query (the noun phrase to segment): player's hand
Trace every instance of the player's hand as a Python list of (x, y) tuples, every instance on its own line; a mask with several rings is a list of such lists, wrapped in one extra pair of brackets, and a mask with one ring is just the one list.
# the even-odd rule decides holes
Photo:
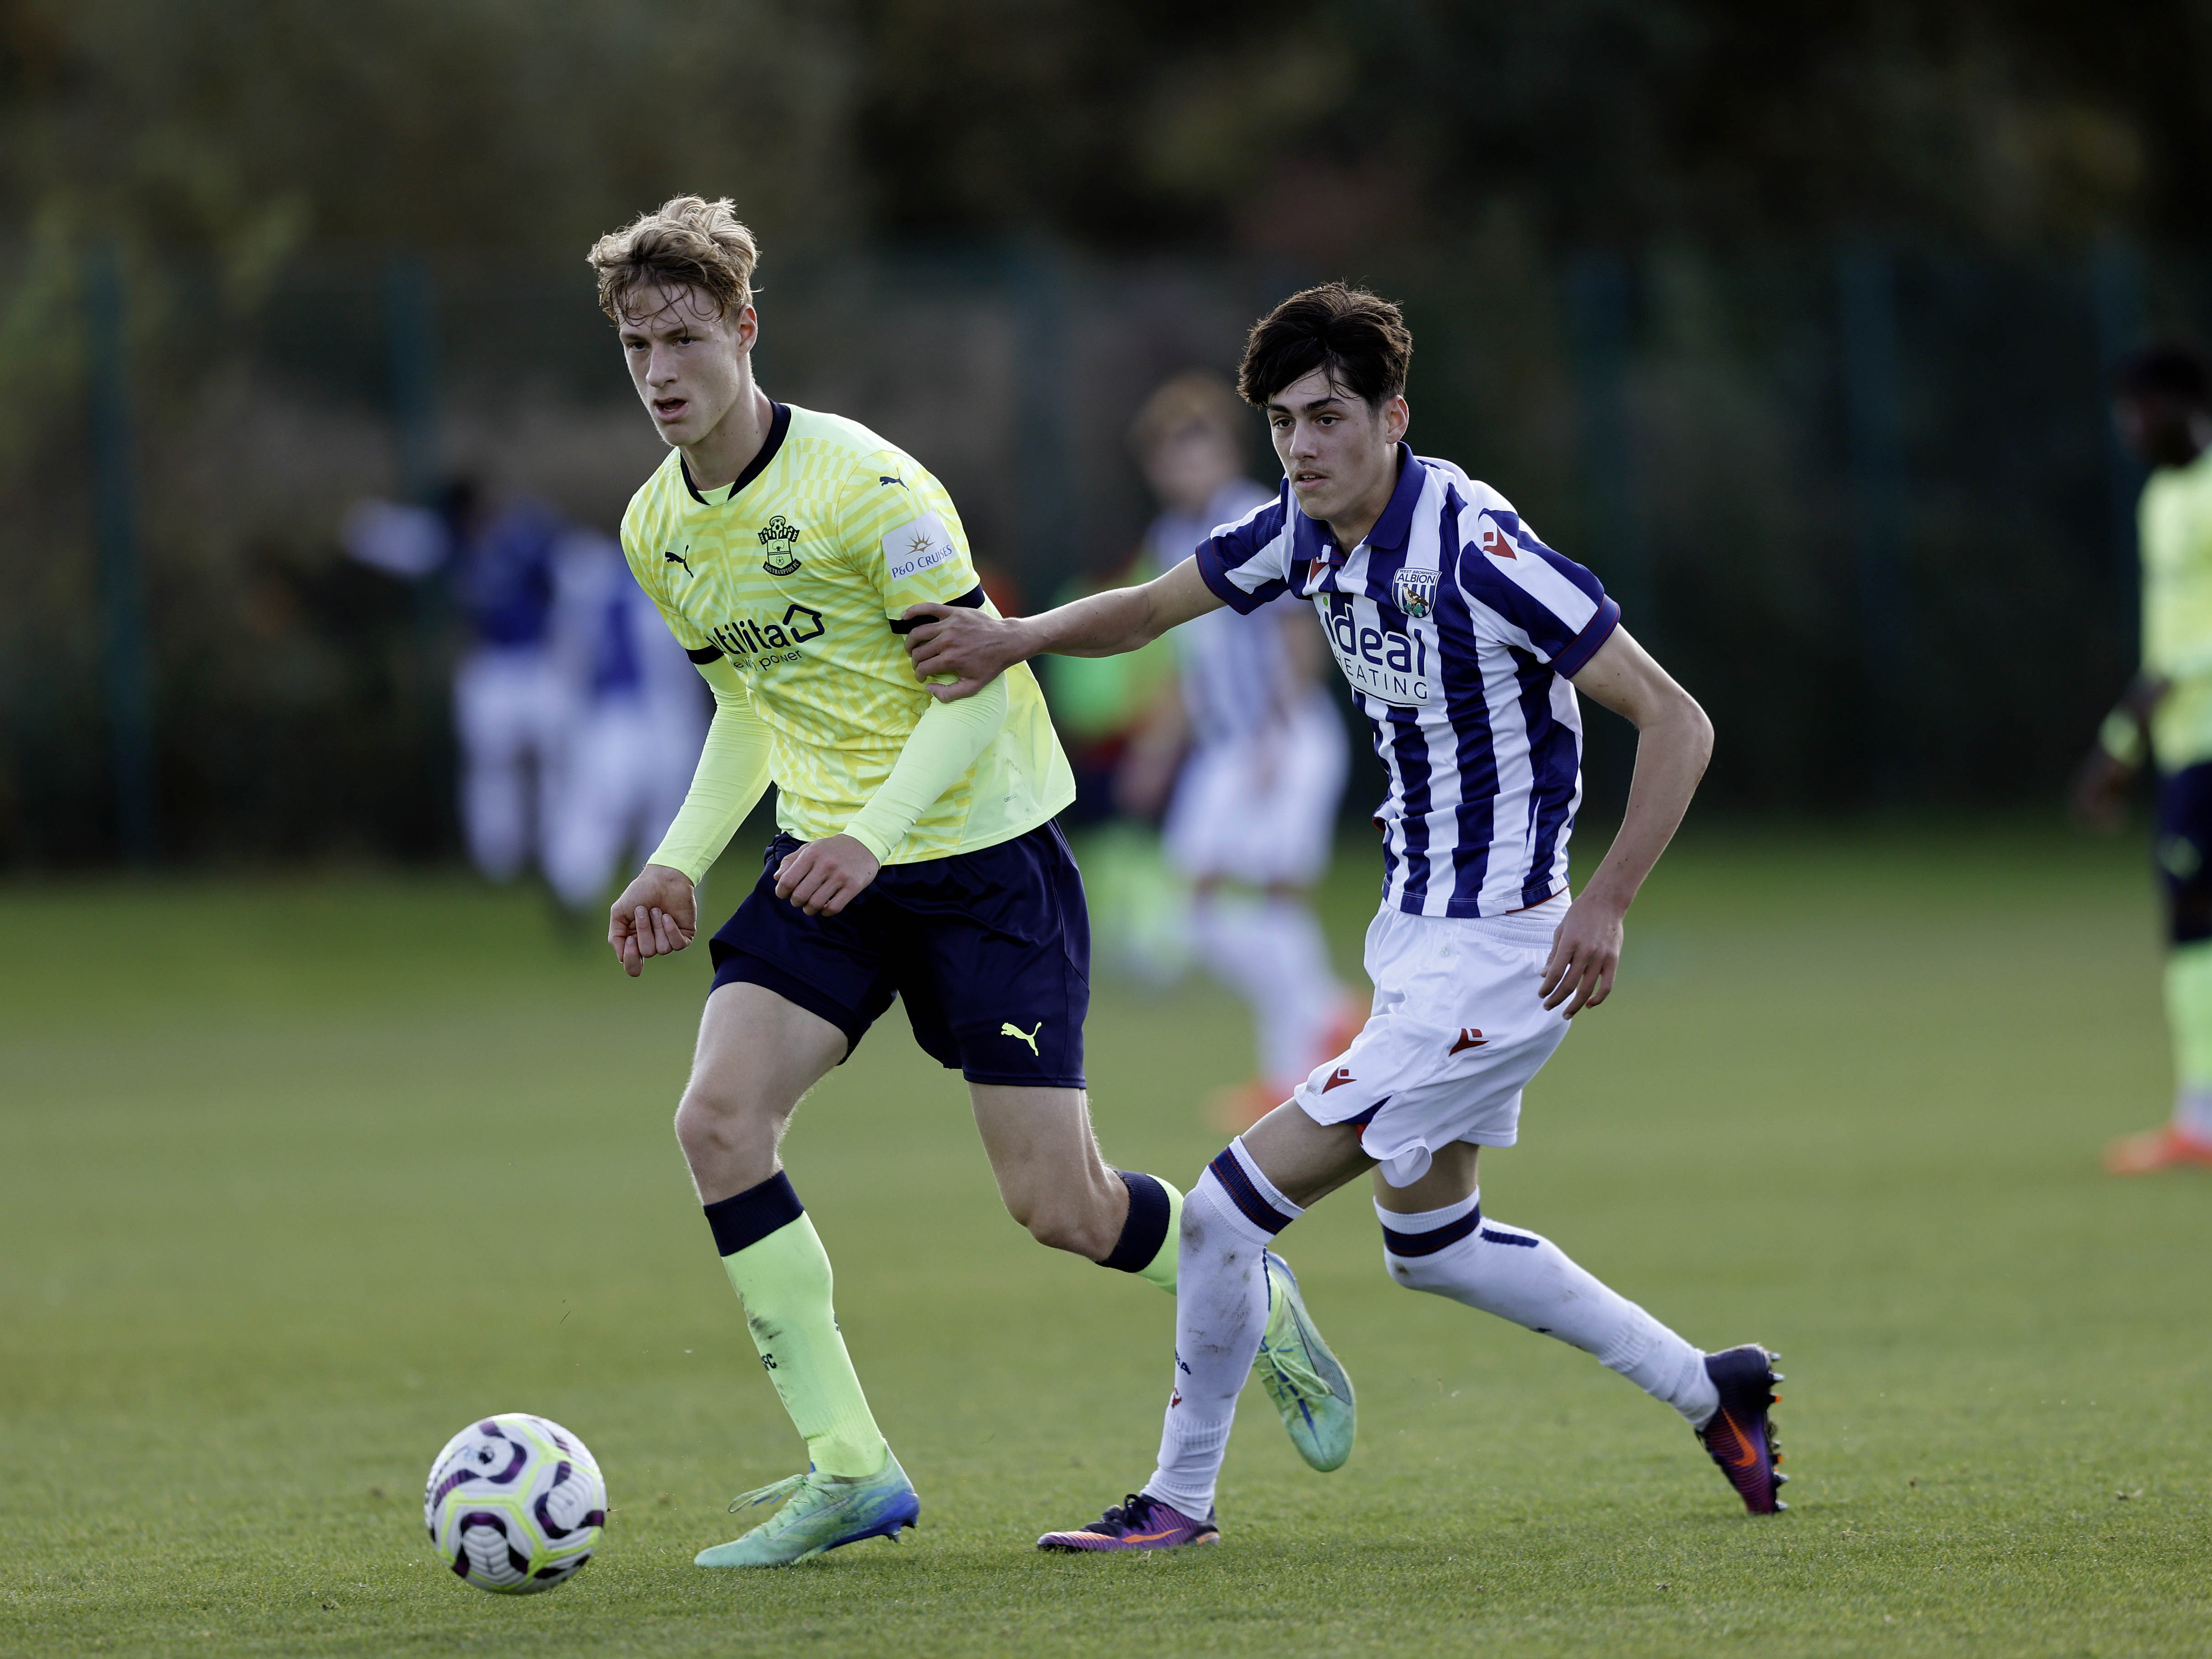
[(696, 893), (690, 878), (672, 867), (647, 864), (611, 908), (608, 941), (628, 975), (640, 976), (645, 958), (681, 951), (690, 943), (696, 932)]
[(808, 843), (787, 856), (777, 866), (775, 893), (810, 915), (838, 915), (871, 884), (881, 868), (878, 861), (860, 842), (851, 836), (841, 834)]
[(1581, 1009), (1604, 1002), (1613, 986), (1624, 941), (1624, 908), (1588, 891), (1575, 900), (1556, 931), (1540, 988), (1547, 1011), (1565, 1003), (1564, 1018), (1571, 1018)]
[(2075, 822), (2085, 827), (2108, 833), (2118, 830), (2124, 825), (2127, 798), (2135, 770), (2100, 746), (2094, 747), (2075, 774), (2069, 793), (2069, 812)]
[[(905, 637), (915, 673), (933, 697), (945, 702), (971, 696), (1010, 666), (1024, 659), (1018, 621), (991, 617), (981, 610), (927, 603), (907, 607), (901, 620), (915, 624)], [(928, 683), (946, 674), (955, 677), (950, 683)]]

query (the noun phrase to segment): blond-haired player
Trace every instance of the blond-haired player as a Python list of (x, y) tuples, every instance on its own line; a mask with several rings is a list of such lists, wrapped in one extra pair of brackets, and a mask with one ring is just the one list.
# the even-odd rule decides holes
[[(1089, 936), (1080, 878), (1054, 819), (1073, 787), (1033, 677), (1023, 666), (970, 700), (936, 702), (911, 672), (900, 618), (918, 603), (994, 612), (982, 592), (951, 497), (915, 459), (854, 422), (774, 402), (753, 380), (755, 240), (726, 202), (680, 196), (595, 244), (589, 255), (640, 397), (672, 453), (631, 501), (621, 534), (629, 566), (711, 686), (717, 708), (690, 793), (663, 843), (611, 908), (609, 940), (628, 971), (688, 945), (697, 931), (696, 884), (773, 781), (780, 826), (755, 889), (710, 941), (715, 975), (675, 1127), (709, 1225), (763, 1360), (808, 1449), (811, 1468), (732, 1505), (789, 1500), (761, 1526), (696, 1558), (702, 1566), (780, 1565), (913, 1523), (920, 1501), (874, 1422), (834, 1317), (830, 1262), (781, 1164), (777, 1145), (799, 1097), (850, 1052), (897, 996), (924, 1051), (966, 1076), (981, 1139), (1007, 1208), (1040, 1242), (1172, 1286), (1181, 1194), (1152, 1176), (1105, 1166), (1091, 1130), (1082, 1064)], [(1351, 1389), (1305, 1320), (1280, 1261), (1270, 1265), (1271, 1349), (1255, 1366), (1309, 1462), (1333, 1468), (1350, 1449)]]

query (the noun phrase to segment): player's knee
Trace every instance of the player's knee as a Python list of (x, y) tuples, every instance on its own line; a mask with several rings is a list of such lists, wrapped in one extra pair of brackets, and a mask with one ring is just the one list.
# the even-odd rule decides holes
[(674, 1128), (679, 1145), (696, 1164), (699, 1156), (728, 1149), (760, 1139), (764, 1133), (771, 1145), (775, 1138), (775, 1127), (746, 1098), (695, 1080), (685, 1091), (675, 1112)]

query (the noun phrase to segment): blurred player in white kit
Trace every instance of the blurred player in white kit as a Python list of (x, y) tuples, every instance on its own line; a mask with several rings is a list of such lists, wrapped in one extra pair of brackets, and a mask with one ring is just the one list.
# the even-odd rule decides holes
[(708, 718), (698, 679), (609, 537), (565, 521), (546, 504), (524, 497), (494, 504), (472, 478), (448, 483), (434, 509), (365, 500), (349, 514), (342, 537), (352, 556), (403, 580), (419, 581), (447, 570), (474, 640), (454, 670), (454, 719), (461, 750), (460, 803), (471, 859), (489, 879), (511, 880), (534, 858), (557, 897), (572, 911), (596, 908), (624, 856), (656, 846), (681, 805), (704, 741)]
[(570, 721), (569, 691), (549, 647), (555, 583), (555, 550), (566, 526), (547, 505), (524, 496), (495, 501), (475, 479), (464, 477), (447, 483), (434, 507), (405, 506), (374, 499), (356, 503), (342, 530), (342, 540), (351, 556), (402, 580), (420, 581), (444, 573), (472, 638), (454, 671), (453, 716), (461, 753), (460, 816), (471, 862), (491, 881), (511, 881), (542, 851), (555, 808), (563, 743)]
[[(1255, 1024), (1257, 1075), (1210, 1103), (1219, 1127), (1243, 1128), (1273, 1108), (1321, 1060), (1335, 1052), (1366, 1018), (1331, 969), (1323, 934), (1305, 894), (1328, 867), (1333, 825), (1346, 782), (1350, 749), (1341, 719), (1321, 676), (1326, 648), (1315, 619), (1303, 611), (1243, 617), (1225, 609), (1198, 617), (1176, 632), (1181, 683), (1125, 761), (1119, 793), (1132, 810), (1148, 814), (1173, 783), (1164, 835), (1168, 860), (1193, 885), (1191, 939), (1200, 962), (1250, 1004)], [(1180, 565), (1220, 526), (1236, 522), (1276, 494), (1244, 474), (1243, 433), (1251, 416), (1226, 381), (1200, 372), (1171, 378), (1148, 398), (1132, 427), (1132, 446), (1163, 510), (1146, 533), (1147, 578)]]
[(564, 536), (556, 550), (553, 633), (555, 659), (571, 692), (572, 722), (564, 739), (544, 846), (544, 873), (557, 898), (572, 911), (596, 910), (617, 869), (639, 862), (660, 842), (684, 802), (706, 737), (708, 713), (701, 680), (633, 576), (615, 540), (580, 528)]

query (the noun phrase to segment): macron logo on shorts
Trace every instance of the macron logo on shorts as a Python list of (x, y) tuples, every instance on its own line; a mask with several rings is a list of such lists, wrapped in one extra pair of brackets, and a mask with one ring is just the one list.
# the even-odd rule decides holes
[(1457, 1039), (1449, 1051), (1449, 1054), (1454, 1055), (1468, 1049), (1486, 1046), (1488, 1041), (1479, 1028), (1462, 1028)]
[(1347, 1067), (1339, 1067), (1323, 1085), (1321, 1092), (1325, 1093), (1357, 1080)]

